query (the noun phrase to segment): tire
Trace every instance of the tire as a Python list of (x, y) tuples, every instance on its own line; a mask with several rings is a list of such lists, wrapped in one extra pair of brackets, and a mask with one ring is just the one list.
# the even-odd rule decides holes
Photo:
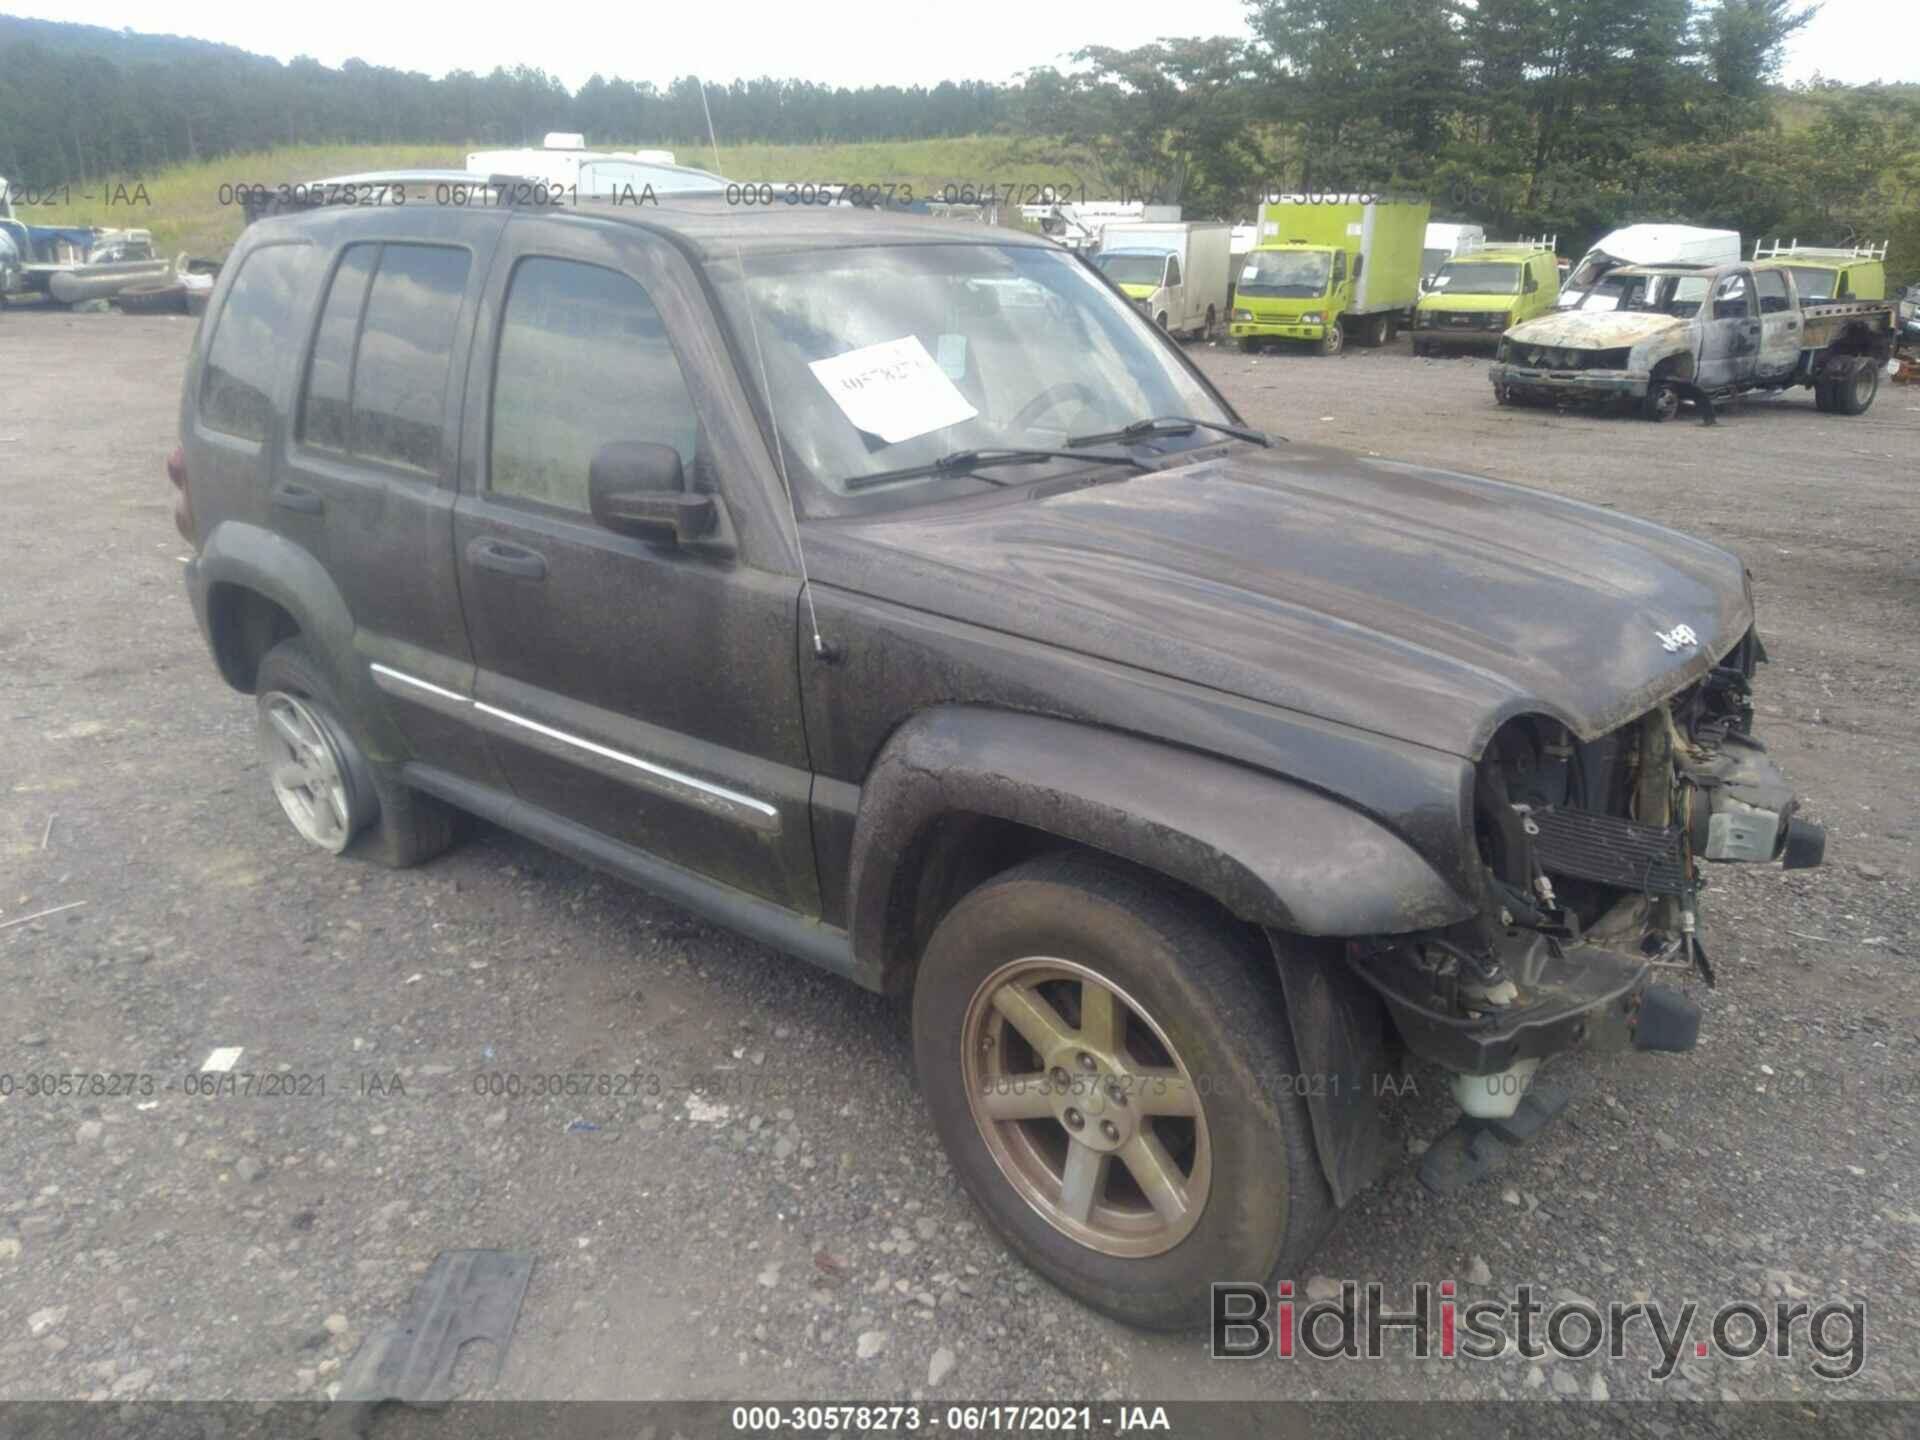
[[(1336, 1214), (1314, 1150), (1305, 1103), (1292, 1087), (1274, 1081), (1297, 1071), (1273, 962), (1228, 928), (1131, 869), (1081, 855), (1055, 855), (1007, 871), (966, 895), (936, 928), (922, 959), (913, 997), (914, 1063), (937, 1131), (963, 1184), (1011, 1249), (1051, 1282), (1092, 1308), (1126, 1323), (1165, 1330), (1206, 1323), (1212, 1282), (1230, 1278), (1264, 1281), (1280, 1266), (1300, 1263), (1319, 1245)], [(1019, 995), (1051, 998), (1050, 1016), (1076, 1028), (1052, 1033), (1066, 1046), (1045, 1056), (985, 997), (1010, 987)], [(1108, 984), (1131, 1017), (1097, 1063), (1088, 1065), (1081, 997)], [(1113, 1142), (1085, 1210), (1088, 1242), (1063, 1210), (1069, 1156)], [(1167, 1056), (1198, 1097), (1194, 1117), (1147, 1114), (1170, 1105), (1153, 1079), (1138, 1072), (1144, 1057)], [(1189, 1197), (1197, 1187), (1205, 1197), (1186, 1210), (1150, 1205), (1134, 1177), (1145, 1152), (1147, 1174), (1175, 1175)], [(992, 1096), (1045, 1111), (1017, 1119), (975, 1118)], [(1051, 1153), (1056, 1173), (1051, 1193), (1031, 1186)], [(1085, 1145), (1070, 1139), (1078, 1106)], [(1100, 1141), (1093, 1128), (1116, 1124), (1121, 1127)], [(1043, 978), (1064, 965), (1079, 976)]]
[(1344, 330), (1340, 320), (1337, 316), (1333, 321), (1327, 324), (1322, 338), (1316, 343), (1316, 352), (1324, 357), (1340, 354), (1344, 346)]
[(1832, 413), (1835, 408), (1832, 383), (1824, 378), (1815, 380), (1812, 387), (1817, 410), (1822, 413)]
[(1679, 412), (1679, 394), (1663, 377), (1655, 377), (1650, 383), (1647, 392), (1641, 399), (1637, 408), (1642, 418), (1655, 423), (1661, 423), (1671, 419)]
[(173, 281), (163, 283), (129, 286), (113, 297), (114, 302), (125, 314), (173, 314), (184, 313), (186, 309), (186, 289)]
[(1426, 342), (1416, 337), (1410, 342), (1412, 354), (1418, 358), (1424, 358), (1430, 354), (1430, 348)]
[(1881, 371), (1881, 365), (1870, 357), (1859, 357), (1843, 377), (1835, 383), (1832, 391), (1830, 408), (1836, 413), (1851, 416), (1862, 415), (1870, 409), (1878, 393)]
[(1390, 317), (1383, 313), (1369, 318), (1362, 334), (1362, 342), (1370, 348), (1378, 348), (1386, 344), (1390, 333)]
[(336, 846), (306, 833), (284, 796), (280, 800), (298, 834), (332, 853), (353, 856), (398, 869), (417, 865), (445, 851), (458, 839), (459, 813), (439, 800), (400, 784), (390, 773), (369, 761), (346, 719), (329, 676), (297, 636), (274, 647), (260, 662), (255, 689), (263, 730), (272, 723), (268, 718), (273, 696), (289, 697), (298, 709), (317, 722), (326, 746), (344, 781), (347, 798), (342, 824), (345, 834)]
[(1201, 338), (1205, 341), (1211, 342), (1217, 338), (1218, 330), (1218, 319), (1216, 307), (1210, 305), (1206, 313), (1205, 326)]
[(1166, 312), (1162, 312), (1156, 316), (1156, 325), (1163, 331), (1167, 331), (1169, 324), (1169, 318)]

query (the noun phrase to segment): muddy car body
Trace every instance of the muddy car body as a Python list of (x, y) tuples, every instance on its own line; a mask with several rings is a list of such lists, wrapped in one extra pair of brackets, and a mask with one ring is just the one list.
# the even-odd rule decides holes
[(189, 366), (172, 477), (190, 595), (221, 675), (256, 701), (265, 771), (296, 830), (325, 849), (411, 864), (447, 846), (459, 811), (490, 818), (873, 989), (912, 999), (915, 1064), (934, 1125), (983, 1211), (1022, 1257), (1087, 1303), (1139, 1324), (1188, 1324), (1206, 1316), (1210, 1283), (1300, 1262), (1391, 1155), (1374, 1096), (1412, 1058), (1448, 1071), (1464, 1108), (1502, 1124), (1540, 1060), (1582, 1043), (1687, 1049), (1698, 1011), (1652, 981), (1656, 965), (1699, 966), (1701, 859), (1817, 861), (1820, 838), (1749, 731), (1757, 641), (1746, 575), (1733, 555), (1661, 527), (1488, 480), (1268, 441), (1114, 287), (1055, 245), (1006, 232), (841, 209), (758, 212), (689, 200), (653, 208), (321, 210), (252, 225), (223, 271)]
[(1634, 266), (1612, 269), (1572, 308), (1517, 326), (1505, 336), (1489, 376), (1499, 401), (1611, 401), (1654, 420), (1671, 417), (1683, 395), (1728, 396), (1749, 391), (1811, 386), (1821, 409), (1856, 415), (1870, 407), (1895, 338), (1892, 304), (1862, 301), (1805, 302), (1800, 297), (1787, 264), (1763, 261), (1710, 268)]

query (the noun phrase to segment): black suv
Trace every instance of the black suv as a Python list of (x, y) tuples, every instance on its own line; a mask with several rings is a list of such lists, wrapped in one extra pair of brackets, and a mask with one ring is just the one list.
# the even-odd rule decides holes
[(1697, 918), (1703, 859), (1817, 863), (1823, 842), (1750, 732), (1756, 641), (1747, 576), (1731, 554), (1663, 528), (1519, 487), (1283, 442), (1250, 430), (1194, 366), (1097, 273), (1043, 237), (888, 213), (676, 199), (654, 206), (329, 208), (251, 226), (222, 272), (187, 371), (180, 447), (170, 461), (192, 600), (222, 677), (255, 700), (271, 786), (299, 834), (323, 848), (406, 866), (442, 850), (471, 811), (870, 988), (911, 998), (918, 1081), (958, 1174), (1010, 1245), (1063, 1289), (1126, 1321), (1175, 1326), (1207, 1315), (1210, 1281), (1263, 1278), (1303, 1260), (1390, 1156), (1377, 1099), (1415, 1056), (1448, 1070), (1467, 1118), (1423, 1172), (1436, 1187), (1478, 1173), (1540, 1116), (1534, 1066), (1579, 1043), (1689, 1048), (1699, 1011), (1654, 970), (1706, 971)]

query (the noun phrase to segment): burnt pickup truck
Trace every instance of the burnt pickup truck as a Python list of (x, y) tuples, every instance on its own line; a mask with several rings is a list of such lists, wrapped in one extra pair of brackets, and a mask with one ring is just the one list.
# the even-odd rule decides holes
[(1673, 417), (1684, 397), (1722, 398), (1749, 391), (1812, 387), (1820, 411), (1857, 416), (1870, 409), (1898, 333), (1894, 304), (1883, 301), (1806, 302), (1786, 264), (1742, 263), (1709, 268), (1625, 267), (1610, 272), (1573, 308), (1522, 324), (1505, 334), (1490, 376), (1497, 402), (1508, 403), (1607, 402), (1656, 422)]

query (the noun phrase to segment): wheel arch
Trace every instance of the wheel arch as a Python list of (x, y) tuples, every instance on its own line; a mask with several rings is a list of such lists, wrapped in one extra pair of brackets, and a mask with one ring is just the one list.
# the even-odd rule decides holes
[(850, 859), (849, 941), (858, 968), (884, 991), (908, 990), (926, 935), (957, 899), (986, 878), (1046, 849), (1077, 846), (1150, 871), (1248, 926), (1307, 936), (1396, 933), (1463, 919), (1473, 909), (1404, 841), (1367, 816), (1315, 790), (1212, 757), (1077, 722), (975, 706), (944, 706), (920, 713), (901, 726), (882, 749), (862, 788)]
[(364, 666), (355, 662), (355, 623), (344, 596), (315, 555), (281, 536), (258, 526), (229, 520), (212, 528), (194, 564), (192, 583), (216, 666), (226, 683), (243, 693), (254, 693), (259, 663), (272, 647), (293, 636), (302, 637), (316, 662), (325, 667), (370, 759), (385, 761), (405, 754), (405, 745), (392, 725)]

